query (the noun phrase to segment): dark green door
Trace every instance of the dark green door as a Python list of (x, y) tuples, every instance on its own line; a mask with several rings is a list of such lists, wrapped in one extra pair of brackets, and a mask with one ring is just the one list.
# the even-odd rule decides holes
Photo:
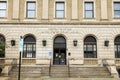
[(55, 38), (54, 43), (54, 49), (53, 53), (54, 51), (53, 60), (53, 64), (56, 65), (65, 65), (66, 63), (66, 41), (64, 37), (60, 36), (59, 36)]
[(66, 50), (64, 49), (54, 49), (54, 64), (57, 65), (65, 65), (66, 63)]

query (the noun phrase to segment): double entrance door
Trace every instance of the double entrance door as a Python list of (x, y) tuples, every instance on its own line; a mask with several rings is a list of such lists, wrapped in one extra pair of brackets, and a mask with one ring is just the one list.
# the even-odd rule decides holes
[(54, 57), (53, 64), (56, 65), (65, 65), (66, 63), (66, 49), (64, 48), (57, 48), (55, 49), (54, 50), (54, 54), (53, 59)]

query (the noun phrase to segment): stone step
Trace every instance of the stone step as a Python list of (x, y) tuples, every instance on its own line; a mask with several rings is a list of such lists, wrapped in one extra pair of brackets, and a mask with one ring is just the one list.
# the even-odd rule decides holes
[[(40, 78), (21, 78), (21, 80), (120, 80), (119, 78), (52, 78), (46, 77), (42, 77)], [(7, 80), (17, 80), (17, 78), (10, 78)], [(5, 78), (4, 80), (6, 80)], [(0, 78), (0, 80), (1, 80), (1, 79)], [(3, 80), (3, 79), (2, 78), (2, 80)]]
[[(74, 77), (89, 78), (102, 78), (100, 77), (105, 78), (111, 78), (110, 74), (107, 68), (101, 67), (70, 67), (70, 74), (67, 66), (52, 66), (51, 69), (51, 71), (49, 75), (49, 67), (21, 67), (21, 76), (22, 78), (29, 77), (27, 78), (32, 77), (30, 78), (35, 77), (48, 76), (50, 75), (50, 77), (58, 78), (65, 77), (63, 78), (70, 77)], [(16, 67), (11, 70), (13, 71), (11, 71), (9, 76), (12, 78), (13, 77), (17, 77), (18, 75), (18, 67)]]
[[(27, 68), (21, 67), (21, 71), (30, 71), (28, 70), (35, 71), (33, 70), (38, 71), (38, 70), (41, 71), (41, 68), (32, 68), (34, 67), (29, 68), (31, 67)], [(14, 68), (13, 67), (12, 71), (18, 71), (18, 67)]]
[[(89, 75), (91, 76), (85, 75), (79, 75), (81, 76), (74, 75), (70, 75), (70, 77), (74, 78), (113, 78), (110, 76), (101, 76), (99, 75), (100, 76), (92, 75), (94, 76)], [(93, 79), (95, 80), (97, 79)], [(109, 79), (105, 79), (107, 80)]]
[(70, 67), (70, 69), (75, 70), (83, 70), (87, 71), (85, 70), (94, 71), (106, 71), (108, 69), (106, 68), (102, 68), (104, 67), (100, 68), (95, 68), (97, 67), (93, 68), (83, 68), (79, 67), (81, 68), (77, 67), (77, 68)]
[(61, 74), (58, 73), (56, 74), (50, 74), (50, 77), (59, 78), (63, 77), (61, 78), (65, 77), (65, 78), (70, 76), (67, 74), (63, 74), (59, 73)]
[(110, 76), (110, 74), (108, 73), (71, 73), (69, 74), (81, 75), (102, 75), (105, 76), (103, 75), (107, 76), (105, 75)]

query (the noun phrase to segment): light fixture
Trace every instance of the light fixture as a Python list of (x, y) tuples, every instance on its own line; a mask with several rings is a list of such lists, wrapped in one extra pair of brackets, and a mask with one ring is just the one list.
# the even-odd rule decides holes
[(69, 51), (68, 55), (71, 56), (71, 53)]
[(77, 46), (77, 42), (79, 42), (77, 40), (73, 40), (74, 47), (75, 46)]
[(104, 46), (108, 47), (109, 45), (109, 41), (107, 40), (104, 41)]
[(45, 46), (46, 46), (46, 40), (42, 40), (42, 45)]
[(11, 40), (11, 46), (15, 46), (15, 40)]

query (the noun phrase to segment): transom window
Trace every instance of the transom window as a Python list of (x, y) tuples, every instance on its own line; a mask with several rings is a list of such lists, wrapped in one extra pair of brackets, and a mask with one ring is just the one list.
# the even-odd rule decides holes
[(28, 1), (26, 7), (26, 18), (35, 18), (36, 14), (36, 2), (34, 1)]
[(23, 58), (35, 58), (36, 56), (36, 41), (34, 37), (30, 35), (28, 37), (27, 35), (24, 39), (24, 45), (23, 50), (24, 48), (23, 54)]
[(0, 1), (0, 18), (5, 18), (6, 17), (7, 9), (7, 5), (6, 1)]
[(120, 18), (120, 2), (114, 2), (114, 18)]
[(0, 58), (6, 57), (5, 56), (5, 39), (1, 34), (0, 36)]
[(90, 36), (89, 36), (85, 38), (84, 41), (84, 57), (87, 58), (97, 58), (97, 46), (96, 39), (94, 37)]
[(65, 6), (64, 2), (56, 2), (56, 9), (55, 14), (55, 18), (64, 18), (65, 16)]
[(115, 58), (120, 58), (120, 36), (119, 36), (117, 37), (116, 37), (114, 42), (115, 48)]
[(59, 36), (55, 38), (54, 43), (54, 48), (66, 48), (66, 41), (64, 37), (60, 36)]
[(93, 2), (85, 2), (85, 15), (84, 13), (85, 17), (86, 18), (94, 18), (94, 7)]

